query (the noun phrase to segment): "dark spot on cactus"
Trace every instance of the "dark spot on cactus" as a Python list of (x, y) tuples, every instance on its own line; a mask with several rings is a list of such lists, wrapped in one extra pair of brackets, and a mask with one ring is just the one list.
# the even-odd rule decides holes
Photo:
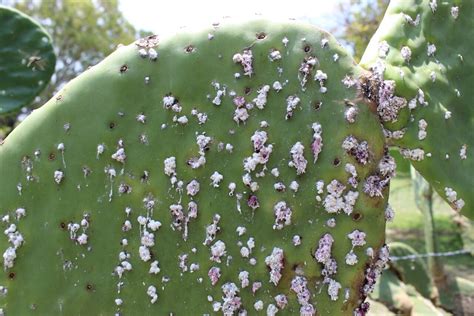
[(358, 221), (362, 219), (363, 215), (359, 212), (355, 212), (352, 214), (352, 218), (354, 221)]
[(339, 166), (341, 162), (339, 158), (337, 156), (335, 159), (334, 157), (333, 164), (333, 165), (337, 167), (338, 166)]
[(378, 97), (378, 88), (380, 84), (380, 82), (373, 77), (371, 76), (361, 76), (360, 81), (360, 88), (362, 93), (364, 97), (370, 100), (373, 100)]
[(66, 230), (67, 228), (67, 226), (65, 222), (61, 222), (60, 225), (59, 225), (62, 230)]
[(191, 53), (195, 51), (196, 49), (193, 45), (189, 45), (185, 47), (184, 51), (187, 53)]
[(296, 271), (301, 270), (304, 265), (304, 263), (298, 262), (300, 263), (296, 263), (292, 265), (292, 271)]
[(110, 122), (109, 124), (109, 128), (112, 129), (114, 129), (116, 124), (114, 123), (116, 122)]
[(310, 45), (305, 45), (303, 48), (304, 52), (308, 53), (311, 52), (312, 48)]
[(374, 76), (361, 76), (360, 79), (359, 89), (360, 97), (364, 98), (369, 104), (369, 108), (372, 112), (377, 113), (377, 105), (379, 101), (379, 93), (381, 82)]
[(355, 106), (357, 105), (353, 102), (347, 99), (344, 99), (344, 101), (345, 105), (349, 107), (354, 106)]
[(120, 68), (120, 73), (124, 73), (128, 70), (128, 66), (124, 64), (124, 66), (123, 64)]
[(310, 256), (314, 259), (316, 259), (315, 254), (316, 249), (315, 247), (311, 247), (310, 250)]
[(249, 95), (251, 93), (252, 89), (249, 87), (245, 87), (244, 89), (244, 93), (247, 95)]
[(319, 110), (321, 108), (322, 102), (323, 101), (318, 101), (320, 100), (316, 101), (313, 103), (313, 106), (315, 110)]
[(56, 98), (57, 101), (61, 101), (62, 99), (62, 95), (58, 95)]
[(16, 276), (16, 273), (15, 272), (11, 272), (8, 274), (8, 278), (13, 280)]
[(48, 156), (48, 160), (53, 161), (55, 160), (56, 156), (54, 152), (51, 152)]
[(95, 289), (94, 285), (90, 283), (87, 283), (86, 286), (86, 290), (89, 292), (93, 292)]
[(260, 32), (256, 34), (256, 37), (258, 40), (262, 40), (266, 38), (267, 36), (268, 35), (264, 32)]
[(84, 176), (86, 177), (90, 175), (92, 171), (88, 166), (83, 166), (82, 169)]

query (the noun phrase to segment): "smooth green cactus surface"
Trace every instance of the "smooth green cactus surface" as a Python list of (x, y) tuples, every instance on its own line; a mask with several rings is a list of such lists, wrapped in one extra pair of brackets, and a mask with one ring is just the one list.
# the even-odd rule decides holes
[(456, 210), (472, 219), (474, 215), (474, 139), (473, 135), (474, 125), (473, 89), (474, 81), (474, 41), (474, 1), (399, 0), (391, 1), (381, 25), (368, 46), (361, 63), (364, 67), (373, 69), (387, 80), (393, 80), (396, 86), (395, 95), (405, 98), (408, 104), (401, 109), (396, 123), (389, 120), (384, 124), (392, 143), (400, 147), (402, 154), (411, 159), (414, 166), (433, 186), (440, 195)]
[(0, 114), (12, 111), (31, 102), (47, 85), (54, 71), (56, 59), (50, 37), (46, 30), (28, 16), (12, 8), (0, 6)]
[(356, 81), (363, 71), (329, 34), (309, 26), (291, 22), (254, 21), (243, 23), (229, 23), (196, 33), (182, 33), (169, 38), (150, 37), (121, 48), (63, 88), (54, 98), (26, 119), (0, 146), (0, 205), (6, 237), (0, 240), (5, 269), (0, 279), (3, 294), (0, 305), (9, 315), (103, 315), (118, 312), (124, 315), (191, 315), (214, 314), (235, 315), (239, 313), (277, 315), (351, 315), (367, 309), (362, 303), (389, 256), (383, 244), (389, 179), (395, 165), (387, 153), (378, 119), (358, 97)]

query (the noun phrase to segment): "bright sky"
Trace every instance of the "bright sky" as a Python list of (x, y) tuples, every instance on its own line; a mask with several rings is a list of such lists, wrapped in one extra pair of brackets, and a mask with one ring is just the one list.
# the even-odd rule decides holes
[(287, 18), (294, 18), (312, 23), (326, 30), (335, 25), (334, 15), (337, 11), (338, 4), (348, 0), (290, 0), (286, 3), (281, 0), (230, 0), (197, 0), (193, 1), (179, 0), (160, 1), (140, 0), (120, 0), (120, 8), (127, 19), (138, 29), (147, 30), (162, 35), (175, 31), (183, 26), (193, 27), (200, 26), (208, 26), (212, 23), (220, 21), (222, 17), (229, 16), (238, 18), (259, 15), (264, 17)]

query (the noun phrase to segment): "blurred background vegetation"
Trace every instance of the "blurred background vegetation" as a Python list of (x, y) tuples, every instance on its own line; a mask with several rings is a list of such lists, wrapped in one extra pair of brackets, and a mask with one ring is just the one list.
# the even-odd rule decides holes
[(14, 7), (34, 18), (47, 30), (52, 37), (57, 57), (56, 70), (48, 87), (36, 98), (32, 104), (18, 111), (0, 117), (0, 140), (5, 138), (12, 130), (20, 122), (33, 110), (46, 102), (65, 84), (89, 67), (96, 64), (117, 48), (118, 44), (128, 44), (148, 33), (137, 29), (126, 20), (119, 8), (118, 0), (12, 0), (0, 1), (0, 3), (5, 5)]
[[(409, 164), (393, 151), (398, 164), (398, 174), (391, 182), (390, 202), (396, 214), (395, 219), (387, 225), (387, 243), (397, 242), (392, 248), (396, 255), (415, 254), (416, 259), (395, 261), (384, 275), (372, 298), (372, 315), (391, 315), (395, 314), (414, 315), (474, 315), (474, 229), (471, 221), (454, 213), (448, 205), (410, 168)], [(89, 67), (94, 65), (114, 50), (120, 44), (127, 44), (150, 33), (136, 28), (126, 20), (117, 0), (0, 0), (0, 3), (15, 7), (36, 19), (47, 29), (53, 39), (58, 60), (55, 73), (47, 89), (28, 106), (18, 111), (0, 117), (0, 142), (32, 111), (50, 98), (66, 83)], [(372, 35), (381, 21), (389, 0), (341, 0), (333, 17), (337, 22), (329, 29), (354, 55), (355, 61), (359, 60)], [(462, 249), (463, 253), (454, 256), (418, 257), (417, 254), (450, 252)]]

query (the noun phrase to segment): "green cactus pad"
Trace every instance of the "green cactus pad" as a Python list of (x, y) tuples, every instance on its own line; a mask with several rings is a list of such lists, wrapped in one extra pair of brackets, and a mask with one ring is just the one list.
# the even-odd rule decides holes
[(395, 312), (390, 311), (388, 307), (381, 303), (374, 300), (371, 300), (370, 297), (366, 300), (368, 301), (370, 305), (370, 309), (367, 315), (368, 316), (382, 316), (380, 315), (387, 316), (396, 316)]
[[(358, 98), (354, 81), (362, 72), (331, 35), (309, 26), (290, 22), (257, 21), (242, 23), (228, 23), (196, 33), (182, 33), (170, 38), (149, 37), (117, 50), (112, 55), (71, 82), (39, 110), (27, 118), (0, 146), (0, 204), (7, 236), (0, 241), (6, 265), (0, 283), (8, 292), (0, 301), (1, 306), (11, 315), (40, 314), (77, 314), (169, 315), (236, 314), (245, 310), (251, 315), (278, 311), (278, 315), (312, 314), (311, 307), (321, 315), (352, 315), (365, 298), (389, 256), (384, 245), (388, 181), (394, 166), (387, 154), (378, 120)], [(15, 232), (20, 232), (25, 242), (15, 247)]]
[(418, 254), (413, 248), (406, 244), (398, 242), (394, 242), (389, 244), (391, 256), (397, 257), (414, 256), (414, 260), (400, 260), (398, 261), (392, 260), (389, 265), (395, 270), (403, 282), (409, 284), (413, 285), (420, 294), (429, 299), (433, 297), (434, 284), (429, 274), (428, 269), (423, 259), (416, 257)]
[(416, 289), (410, 285), (406, 284), (399, 280), (396, 274), (392, 270), (387, 270), (382, 276), (379, 283), (377, 284), (371, 297), (372, 299), (382, 303), (392, 310), (395, 310), (397, 315), (411, 315), (415, 316), (432, 315), (441, 316), (447, 313), (441, 309), (439, 309), (429, 300), (416, 291)]
[(384, 124), (393, 143), (401, 148), (403, 154), (411, 160), (414, 166), (433, 186), (440, 195), (456, 210), (469, 217), (474, 219), (474, 197), (472, 190), (474, 183), (474, 118), (474, 109), (472, 105), (472, 88), (474, 80), (474, 58), (472, 52), (474, 48), (474, 5), (473, 1), (400, 0), (391, 1), (381, 25), (371, 41), (361, 61), (362, 67), (378, 69), (381, 74), (382, 65), (386, 68), (383, 77), (396, 83), (395, 95), (405, 98), (408, 104), (399, 111), (398, 120), (388, 121)]
[(47, 85), (55, 69), (56, 57), (54, 53), (51, 38), (44, 28), (28, 16), (15, 9), (0, 5), (0, 114), (15, 110), (26, 105), (34, 99)]
[(451, 311), (455, 315), (470, 315), (474, 313), (474, 308), (471, 303), (474, 298), (474, 283), (470, 280), (460, 277), (455, 277), (451, 279), (446, 290), (440, 292), (440, 305), (445, 309)]

